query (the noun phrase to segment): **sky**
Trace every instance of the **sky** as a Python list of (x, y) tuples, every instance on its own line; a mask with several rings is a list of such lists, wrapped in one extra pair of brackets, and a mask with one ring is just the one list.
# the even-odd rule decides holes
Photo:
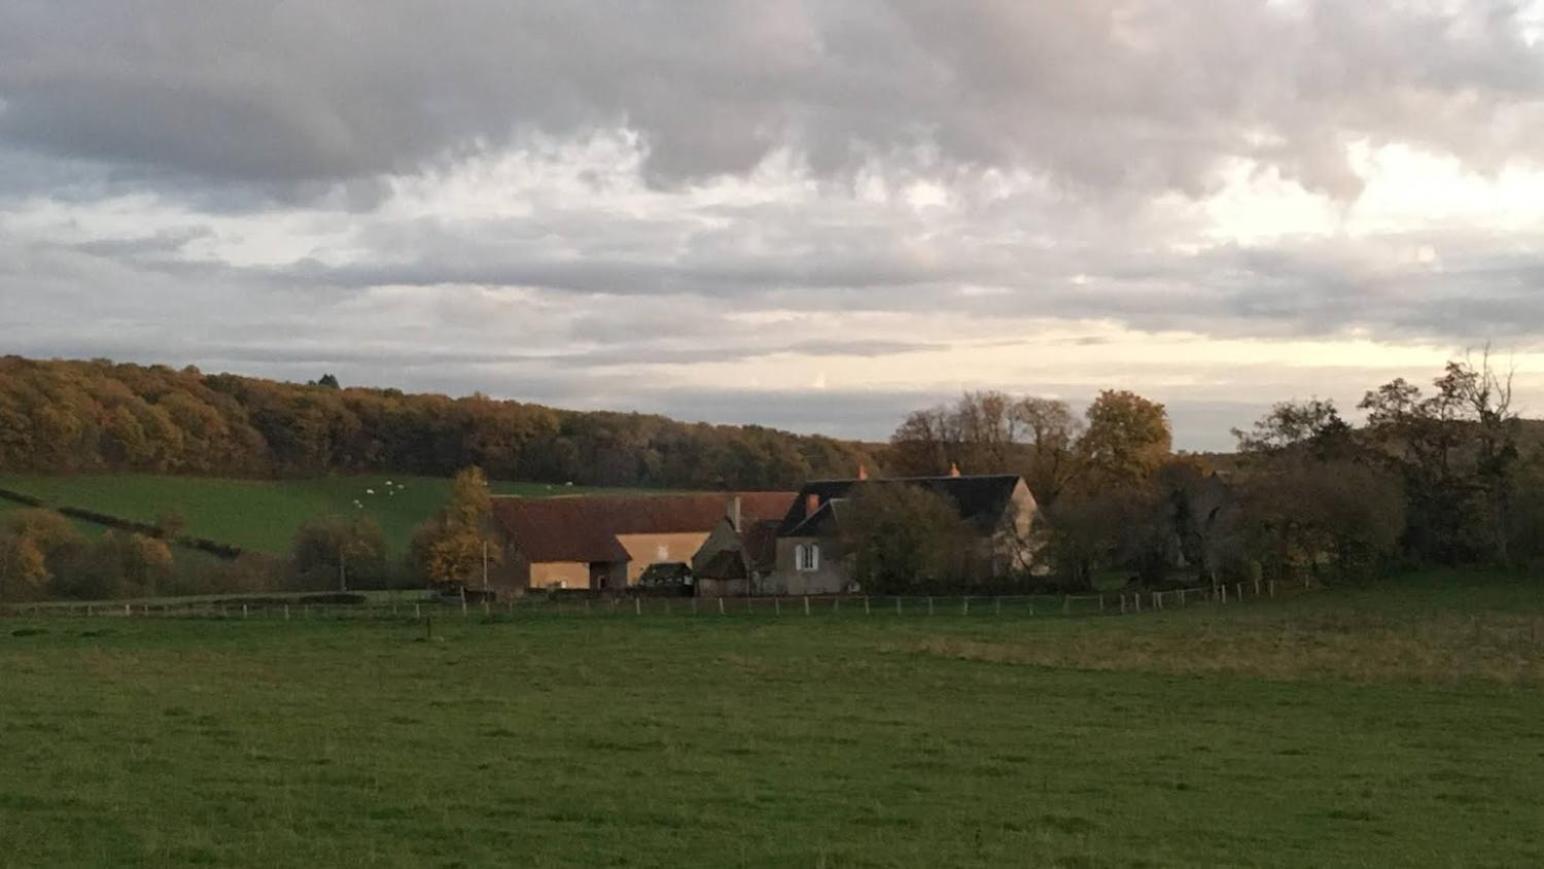
[(490, 395), (581, 409), (618, 409), (882, 440), (907, 412), (982, 388), (1086, 402), (1103, 388), (1131, 389), (1167, 405), (1179, 448), (1218, 450), (1276, 400), (1326, 397), (1349, 410), (1366, 390), (1396, 377), (1429, 382), (1445, 362), (1488, 345), (1515, 377), (1519, 408), (1544, 415), (1544, 2), (1133, 2), (665, 0), (661, 2), (228, 2), (0, 0), (0, 354), (160, 362), (300, 381), (331, 372), (346, 384)]

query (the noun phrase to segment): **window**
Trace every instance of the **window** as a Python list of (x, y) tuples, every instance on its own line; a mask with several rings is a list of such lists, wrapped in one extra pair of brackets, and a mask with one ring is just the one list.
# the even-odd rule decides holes
[(819, 570), (820, 551), (817, 543), (799, 544), (795, 549), (796, 563), (796, 570), (803, 572), (809, 572)]

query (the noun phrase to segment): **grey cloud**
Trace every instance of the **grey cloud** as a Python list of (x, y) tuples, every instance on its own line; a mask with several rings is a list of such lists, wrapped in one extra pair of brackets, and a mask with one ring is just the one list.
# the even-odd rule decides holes
[(1073, 186), (1101, 190), (1206, 190), (1223, 156), (1256, 156), (1319, 189), (1351, 194), (1357, 185), (1340, 147), (1352, 137), (1422, 142), (1485, 166), (1526, 152), (1540, 134), (1541, 60), (1522, 37), (1513, 3), (1478, 2), (1450, 11), (1321, 0), (1297, 3), (1137, 4), (1110, 0), (1065, 4), (989, 2), (962, 7), (928, 2), (644, 2), (620, 7), (596, 3), (468, 2), (446, 10), (398, 0), (341, 0), (323, 5), (206, 2), (195, 15), (171, 0), (135, 4), (9, 0), (0, 7), (0, 138), (44, 153), (305, 193), (309, 186), (419, 169), (431, 160), (540, 133), (567, 137), (626, 124), (645, 136), (650, 176), (668, 182), (747, 171), (775, 147), (793, 147), (822, 173), (847, 169), (870, 157), (1033, 169)]

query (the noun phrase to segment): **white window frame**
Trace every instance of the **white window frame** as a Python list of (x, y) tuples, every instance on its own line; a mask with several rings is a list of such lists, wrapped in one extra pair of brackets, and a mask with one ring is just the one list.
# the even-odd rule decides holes
[(820, 562), (820, 549), (818, 544), (814, 543), (798, 544), (795, 551), (796, 561), (796, 569), (800, 572), (813, 572), (819, 570)]

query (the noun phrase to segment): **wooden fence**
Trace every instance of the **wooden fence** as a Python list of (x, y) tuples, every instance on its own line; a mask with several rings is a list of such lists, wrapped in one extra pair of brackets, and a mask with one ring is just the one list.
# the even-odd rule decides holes
[(551, 600), (535, 595), (513, 600), (472, 602), (423, 597), (356, 604), (323, 604), (253, 599), (225, 602), (217, 600), (72, 604), (56, 603), (16, 606), (0, 609), (0, 615), (19, 617), (137, 617), (292, 620), (337, 619), (421, 619), (425, 617), (508, 619), (531, 616), (617, 617), (668, 616), (723, 617), (732, 616), (807, 617), (821, 615), (925, 617), (934, 616), (1113, 616), (1156, 612), (1199, 605), (1221, 606), (1299, 594), (1313, 587), (1306, 579), (1301, 585), (1264, 581), (1174, 589), (1070, 595), (985, 595), (917, 596), (859, 595), (711, 597), (659, 597), (637, 596)]

